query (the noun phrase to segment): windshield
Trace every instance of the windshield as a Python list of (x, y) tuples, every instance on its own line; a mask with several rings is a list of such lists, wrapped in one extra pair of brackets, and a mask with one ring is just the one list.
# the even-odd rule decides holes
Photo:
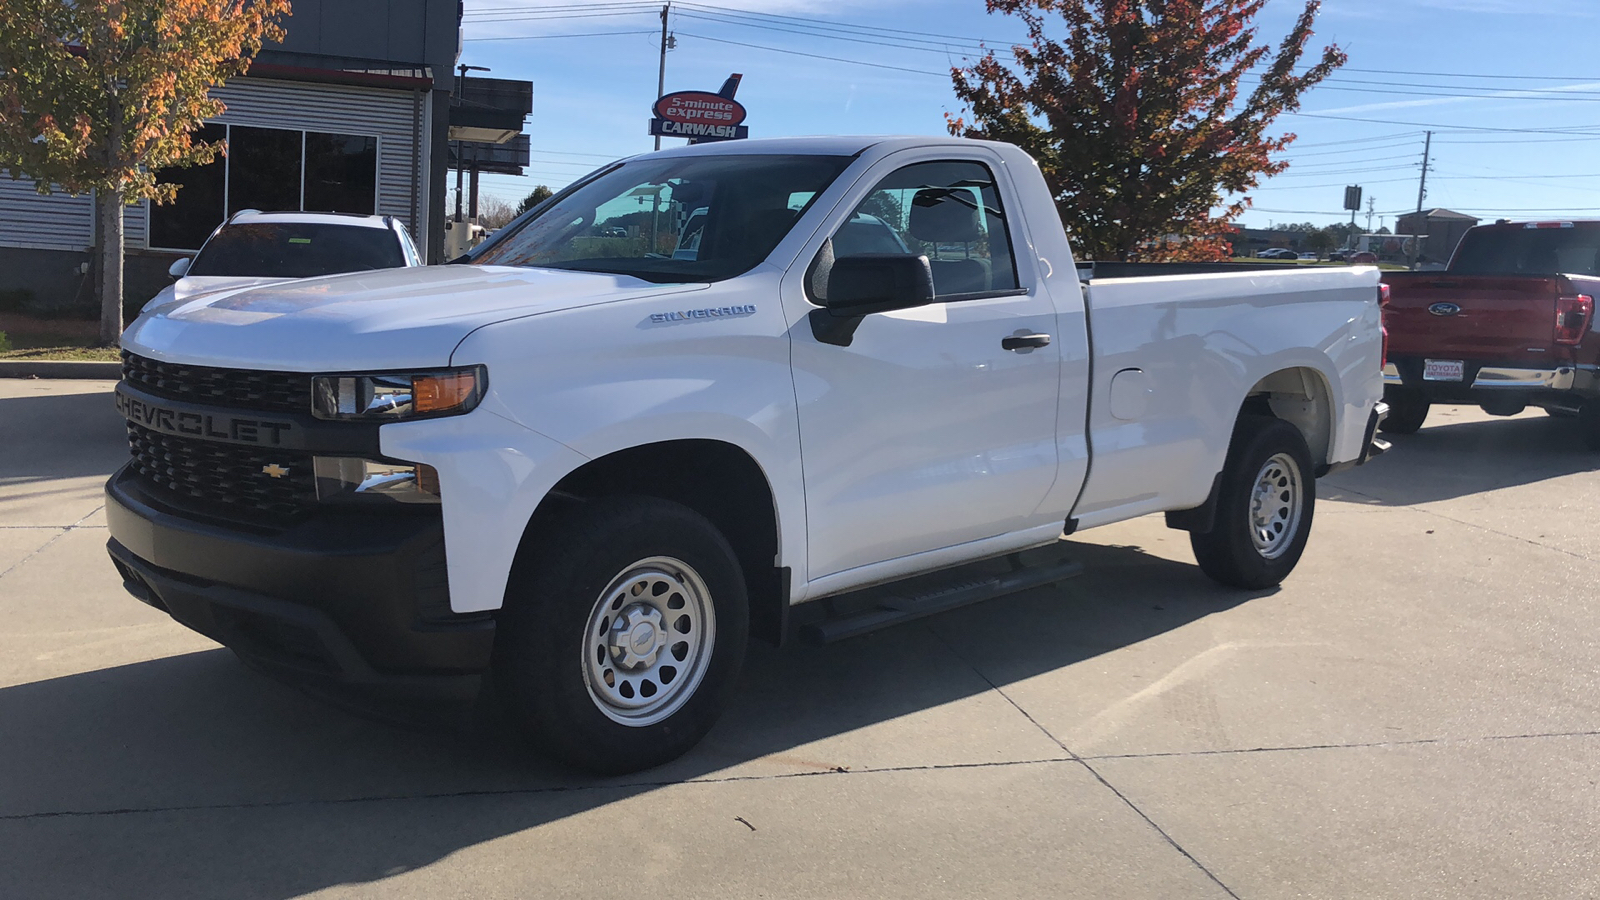
[(849, 157), (805, 156), (717, 156), (642, 159), (621, 165), (573, 191), (471, 260), (475, 264), (559, 268), (627, 275), (658, 283), (721, 281), (749, 270), (766, 258), (809, 205), (853, 160)]
[(299, 278), (406, 266), (406, 260), (397, 236), (391, 229), (319, 223), (279, 223), (227, 224), (207, 242), (188, 270), (188, 276)]
[(1494, 227), (1470, 230), (1464, 237), (1449, 270), (1456, 274), (1483, 275), (1532, 275), (1551, 276), (1559, 274), (1592, 276), (1600, 275), (1600, 225), (1564, 227), (1514, 228)]

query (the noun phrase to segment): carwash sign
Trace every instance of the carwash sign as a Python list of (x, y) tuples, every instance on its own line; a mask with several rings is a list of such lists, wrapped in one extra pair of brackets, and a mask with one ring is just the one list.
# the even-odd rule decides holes
[(687, 138), (694, 142), (730, 140), (748, 138), (748, 128), (741, 124), (746, 116), (746, 109), (734, 99), (714, 93), (699, 91), (680, 91), (663, 95), (654, 106), (655, 117), (650, 122), (650, 135)]

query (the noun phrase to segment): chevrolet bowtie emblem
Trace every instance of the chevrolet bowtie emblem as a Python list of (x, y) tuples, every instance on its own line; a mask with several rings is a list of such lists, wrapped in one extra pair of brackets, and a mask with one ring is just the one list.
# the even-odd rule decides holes
[(281, 478), (289, 474), (290, 470), (289, 468), (279, 466), (275, 464), (268, 464), (261, 469), (263, 473), (275, 479)]

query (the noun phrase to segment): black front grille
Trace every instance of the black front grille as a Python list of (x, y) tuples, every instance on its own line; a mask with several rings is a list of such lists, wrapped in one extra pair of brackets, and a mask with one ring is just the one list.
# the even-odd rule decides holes
[(149, 483), (201, 508), (232, 517), (283, 519), (295, 516), (317, 499), (311, 454), (205, 441), (159, 433), (127, 422), (133, 468)]
[(123, 380), (161, 397), (232, 408), (306, 413), (311, 410), (311, 376), (306, 374), (207, 367), (163, 362), (122, 351)]

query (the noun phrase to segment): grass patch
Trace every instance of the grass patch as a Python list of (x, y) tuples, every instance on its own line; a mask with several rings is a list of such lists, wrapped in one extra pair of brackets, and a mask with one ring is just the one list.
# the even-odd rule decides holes
[(0, 361), (28, 360), (35, 361), (120, 361), (120, 350), (115, 347), (95, 347), (78, 346), (74, 347), (32, 347), (0, 351)]

